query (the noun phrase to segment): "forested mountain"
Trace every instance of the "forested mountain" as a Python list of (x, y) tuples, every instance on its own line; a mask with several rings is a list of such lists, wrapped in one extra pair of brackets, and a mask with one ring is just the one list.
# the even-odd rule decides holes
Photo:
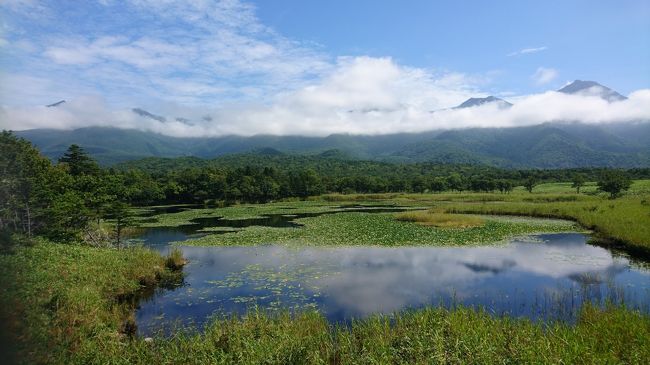
[[(422, 162), (441, 164), (482, 164), (505, 168), (643, 167), (650, 167), (650, 120), (598, 125), (564, 122), (509, 128), (475, 128), (381, 135), (361, 135), (335, 134), (324, 137), (259, 135), (247, 137), (234, 135), (199, 138), (178, 138), (150, 132), (100, 127), (91, 127), (72, 130), (55, 130), (39, 129), (16, 132), (31, 142), (46, 156), (55, 161), (72, 144), (78, 144), (104, 166), (149, 157), (174, 157), (191, 156), (209, 159), (224, 155), (260, 151), (313, 155), (333, 150), (341, 157), (352, 159), (413, 163)], [(594, 81), (576, 80), (557, 91), (566, 94), (597, 96), (612, 103), (627, 99), (623, 95)], [(470, 108), (495, 103), (503, 110), (514, 105), (494, 96), (468, 99), (453, 109)], [(163, 122), (169, 118), (134, 107), (133, 112), (141, 116)], [(56, 106), (66, 101), (62, 101), (48, 106)], [(188, 121), (183, 118), (174, 118), (178, 121)]]
[(426, 161), (452, 163), (484, 163), (504, 167), (562, 168), (592, 166), (629, 167), (650, 166), (650, 123), (635, 123), (600, 125), (590, 125), (574, 123), (555, 123), (515, 128), (477, 128), (447, 131), (441, 133), (430, 140), (408, 145), (393, 154), (409, 161)]
[(555, 123), (513, 128), (477, 128), (428, 132), (416, 134), (398, 134), (373, 136), (340, 134), (321, 137), (259, 135), (250, 137), (228, 136), (209, 138), (179, 138), (135, 130), (93, 127), (68, 131), (54, 130), (29, 130), (16, 133), (31, 141), (47, 156), (53, 159), (59, 158), (70, 144), (78, 144), (104, 165), (148, 157), (168, 157), (191, 156), (210, 158), (228, 154), (248, 152), (259, 149), (270, 148), (284, 153), (305, 154), (318, 154), (330, 150), (337, 150), (354, 159), (369, 159), (381, 161), (485, 164), (510, 168), (562, 168), (596, 166), (623, 167), (650, 167), (650, 122), (595, 125), (572, 123)]

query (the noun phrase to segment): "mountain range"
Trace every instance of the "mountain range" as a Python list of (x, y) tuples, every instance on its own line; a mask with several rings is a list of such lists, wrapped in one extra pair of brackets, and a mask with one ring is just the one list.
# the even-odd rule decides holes
[[(381, 135), (359, 135), (337, 134), (320, 137), (259, 135), (248, 137), (232, 135), (219, 137), (191, 138), (172, 137), (138, 130), (96, 127), (67, 130), (36, 129), (16, 132), (16, 134), (31, 141), (47, 156), (53, 159), (60, 157), (70, 144), (79, 144), (104, 165), (148, 157), (169, 157), (192, 156), (207, 158), (236, 153), (271, 151), (299, 154), (317, 154), (336, 149), (336, 155), (343, 158), (375, 160), (397, 162), (423, 162), (485, 164), (501, 167), (514, 168), (627, 167), (650, 167), (650, 120), (611, 124), (549, 123), (531, 126), (507, 128), (475, 128)], [(596, 82), (577, 80), (558, 91), (562, 93), (596, 95), (611, 102), (623, 101), (626, 97)], [(471, 98), (455, 108), (468, 108), (490, 103), (499, 103), (500, 108), (512, 107), (511, 103), (492, 96), (482, 98)], [(158, 120), (166, 118), (134, 107), (133, 112)]]

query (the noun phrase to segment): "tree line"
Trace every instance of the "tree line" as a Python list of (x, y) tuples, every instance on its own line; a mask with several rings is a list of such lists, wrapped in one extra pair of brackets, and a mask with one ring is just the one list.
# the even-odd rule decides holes
[(614, 197), (629, 187), (630, 177), (639, 178), (650, 176), (648, 168), (624, 171), (601, 169), (555, 170), (504, 170), (485, 166), (385, 163), (381, 162), (345, 160), (329, 156), (297, 156), (272, 153), (236, 155), (213, 160), (204, 160), (192, 158), (168, 159), (147, 159), (111, 168), (100, 167), (80, 146), (73, 145), (54, 163), (43, 156), (27, 141), (3, 130), (0, 139), (0, 231), (5, 239), (12, 233), (19, 233), (29, 236), (41, 234), (58, 241), (92, 239), (102, 221), (109, 219), (115, 222), (118, 243), (121, 228), (128, 224), (130, 206), (183, 203), (262, 203), (289, 197), (304, 198), (325, 193), (365, 193), (410, 192), (415, 193), (453, 191), (496, 192), (509, 193), (516, 186), (524, 186), (529, 192), (540, 182), (571, 180), (578, 191), (586, 181), (600, 179), (601, 190), (608, 191)]

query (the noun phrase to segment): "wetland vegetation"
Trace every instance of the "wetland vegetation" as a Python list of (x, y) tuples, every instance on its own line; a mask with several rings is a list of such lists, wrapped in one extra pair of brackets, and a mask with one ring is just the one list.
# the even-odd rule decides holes
[[(650, 318), (647, 255), (650, 245), (650, 182), (647, 170), (617, 171), (586, 169), (579, 171), (584, 180), (571, 181), (576, 170), (503, 170), (478, 166), (402, 165), (397, 173), (392, 164), (322, 160), (334, 173), (328, 175), (310, 165), (314, 160), (296, 158), (284, 167), (281, 158), (260, 159), (269, 165), (236, 166), (251, 157), (232, 158), (228, 164), (162, 170), (154, 163), (151, 169), (106, 170), (75, 146), (56, 164), (47, 161), (28, 143), (6, 132), (2, 136), (2, 209), (0, 217), (2, 251), (0, 255), (2, 343), (10, 362), (31, 363), (423, 363), (433, 362), (642, 363), (650, 356)], [(588, 245), (585, 235), (593, 231), (598, 238), (615, 242), (624, 252)], [(198, 321), (175, 323), (180, 327), (155, 327), (162, 307), (165, 322), (189, 313)], [(606, 181), (617, 179), (638, 178), (614, 194), (603, 188)]]

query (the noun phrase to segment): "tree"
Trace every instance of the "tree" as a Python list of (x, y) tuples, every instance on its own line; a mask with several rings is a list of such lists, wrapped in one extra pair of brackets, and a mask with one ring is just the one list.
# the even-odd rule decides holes
[(575, 173), (572, 177), (572, 188), (575, 188), (577, 194), (580, 194), (580, 188), (585, 185), (586, 179), (586, 178), (583, 174), (579, 173)]
[(75, 144), (71, 144), (64, 155), (57, 161), (68, 166), (70, 174), (74, 176), (95, 174), (99, 171), (99, 167), (95, 161), (87, 155), (83, 148)]
[(477, 192), (488, 192), (493, 191), (496, 187), (496, 183), (492, 178), (481, 176), (473, 176), (470, 180), (469, 184), (470, 190)]
[(106, 217), (110, 219), (114, 220), (116, 244), (119, 249), (121, 246), (122, 233), (123, 229), (131, 224), (131, 220), (132, 216), (129, 205), (125, 203), (118, 200), (115, 200), (107, 207), (106, 212), (107, 213)]
[(90, 220), (90, 213), (84, 204), (84, 200), (78, 193), (73, 190), (69, 190), (61, 194), (57, 194), (48, 210), (46, 229), (44, 229), (44, 235), (55, 241), (62, 242), (77, 241), (81, 240), (81, 232), (88, 227)]
[(496, 182), (497, 189), (502, 193), (508, 193), (512, 191), (514, 186), (514, 185), (510, 180), (500, 179)]
[(411, 184), (411, 188), (413, 192), (418, 193), (422, 193), (426, 190), (427, 186), (427, 183), (425, 179), (421, 176), (417, 176), (412, 180)]
[(446, 190), (448, 186), (447, 183), (447, 179), (440, 177), (434, 177), (430, 182), (430, 189), (431, 191), (436, 193), (441, 192)]
[(447, 184), (448, 188), (452, 190), (456, 190), (460, 192), (465, 189), (464, 188), (464, 183), (463, 179), (460, 174), (456, 173), (451, 173), (447, 178)]
[(32, 236), (35, 232), (45, 224), (43, 218), (48, 216), (46, 210), (54, 194), (51, 190), (53, 169), (49, 161), (40, 154), (30, 143), (23, 139), (15, 137), (11, 132), (3, 131), (0, 137), (0, 229), (9, 229)]
[(600, 177), (597, 182), (599, 190), (609, 193), (611, 199), (614, 199), (620, 195), (622, 191), (627, 191), (631, 185), (631, 181), (627, 175), (624, 172), (615, 170), (604, 171)]
[(532, 193), (533, 189), (537, 184), (537, 181), (535, 177), (533, 176), (531, 176), (527, 178), (524, 183), (524, 186), (529, 193)]

